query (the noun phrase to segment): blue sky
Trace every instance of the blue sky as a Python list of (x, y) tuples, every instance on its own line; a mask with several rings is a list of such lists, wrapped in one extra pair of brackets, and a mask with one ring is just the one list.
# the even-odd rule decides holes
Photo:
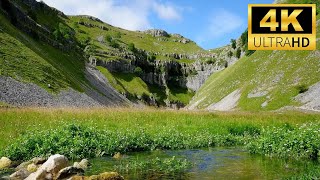
[(48, 4), (60, 10), (69, 15), (84, 14), (95, 16), (108, 23), (116, 26), (131, 30), (142, 30), (154, 28), (163, 29), (171, 33), (177, 33), (193, 40), (199, 45), (206, 49), (210, 49), (223, 46), (229, 43), (232, 38), (237, 39), (247, 27), (247, 12), (248, 4), (270, 4), (274, 0), (170, 0), (83, 0), (43, 0)]

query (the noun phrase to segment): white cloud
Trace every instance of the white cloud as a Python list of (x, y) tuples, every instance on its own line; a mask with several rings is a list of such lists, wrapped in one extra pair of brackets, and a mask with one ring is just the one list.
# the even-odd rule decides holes
[(62, 11), (67, 14), (74, 15), (89, 15), (97, 17), (106, 22), (112, 25), (131, 30), (143, 30), (151, 28), (152, 26), (149, 20), (149, 16), (152, 12), (157, 14), (161, 20), (179, 20), (182, 18), (181, 14), (181, 10), (173, 5), (165, 4), (157, 0), (121, 0), (123, 1), (115, 0), (50, 0), (44, 0), (45, 3), (58, 9)]
[(240, 17), (228, 11), (221, 9), (223, 10), (219, 10), (212, 15), (209, 26), (209, 30), (212, 37), (218, 37), (226, 33), (232, 32), (243, 25), (245, 21)]
[[(211, 16), (210, 16), (208, 21), (208, 25), (204, 31), (198, 36), (197, 41), (202, 45), (209, 41), (217, 40), (221, 40), (226, 41), (224, 38), (229, 34), (234, 32), (236, 30), (243, 27), (246, 22), (244, 19), (237, 15), (224, 9), (220, 9), (215, 11), (214, 12)], [(231, 39), (226, 40), (229, 42), (230, 40)]]
[(154, 3), (153, 7), (155, 11), (161, 19), (170, 20), (181, 20), (181, 16), (178, 11), (177, 8), (176, 8), (173, 6), (157, 3)]

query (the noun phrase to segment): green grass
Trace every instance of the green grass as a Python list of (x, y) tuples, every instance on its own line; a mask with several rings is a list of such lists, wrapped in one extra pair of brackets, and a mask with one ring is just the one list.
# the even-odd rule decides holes
[[(107, 78), (110, 83), (118, 92), (123, 93), (129, 93), (132, 95), (137, 96), (148, 95), (146, 96), (155, 95), (160, 105), (164, 105), (164, 100), (168, 98), (165, 92), (166, 90), (163, 86), (163, 88), (156, 85), (151, 85), (146, 83), (138, 76), (134, 74), (130, 73), (110, 73), (106, 68), (99, 66), (96, 68)], [(192, 98), (194, 94), (194, 93), (185, 88), (176, 87), (174, 86), (170, 86), (169, 89), (170, 89), (169, 100), (177, 102), (177, 101), (181, 102), (185, 105), (189, 103)]]
[(172, 101), (179, 101), (186, 105), (187, 104), (188, 104), (194, 95), (195, 93), (191, 91), (190, 91), (186, 88), (179, 88), (172, 86), (171, 87), (169, 86), (170, 91), (169, 98)]
[(149, 96), (150, 95), (150, 91), (147, 84), (139, 77), (134, 74), (130, 73), (110, 73), (106, 68), (99, 66), (98, 67), (97, 67), (101, 73), (102, 72), (111, 84), (117, 91), (121, 93), (125, 93), (129, 92), (129, 93), (141, 96), (141, 95), (145, 94)]
[[(0, 75), (9, 76), (21, 81), (34, 83), (52, 92), (57, 92), (64, 88), (71, 87), (74, 89), (81, 91), (84, 86), (89, 86), (84, 76), (84, 66), (85, 60), (78, 52), (72, 51), (66, 53), (52, 47), (42, 42), (33, 39), (20, 31), (10, 24), (10, 22), (0, 13), (0, 19), (2, 23), (1, 32), (0, 30), (1, 35), (0, 39), (2, 44), (0, 48), (0, 53), (4, 56), (1, 56), (0, 61), (1, 62)], [(52, 88), (47, 88), (49, 83)]]
[(138, 162), (123, 162), (119, 165), (115, 165), (115, 169), (122, 174), (128, 174), (134, 172), (135, 175), (141, 175), (150, 173), (151, 174), (158, 174), (170, 176), (177, 176), (184, 173), (189, 169), (192, 167), (192, 163), (188, 161), (185, 159), (179, 159), (174, 156), (171, 158), (167, 158), (161, 159), (157, 157), (153, 159), (146, 160)]
[[(10, 152), (11, 155), (21, 159), (21, 151), (31, 152), (28, 145), (20, 146), (22, 142), (29, 143), (31, 149), (34, 145), (33, 140), (42, 142), (44, 146), (33, 153), (29, 153), (28, 157), (50, 152), (50, 153), (61, 152), (73, 158), (87, 156), (93, 157), (100, 154), (104, 151), (106, 155), (118, 152), (122, 152), (146, 150), (150, 150), (158, 148), (167, 149), (178, 149), (214, 146), (242, 145), (246, 142), (246, 138), (260, 134), (263, 128), (270, 127), (284, 127), (288, 126), (297, 127), (302, 124), (307, 122), (320, 123), (320, 118), (319, 114), (305, 114), (296, 112), (278, 113), (241, 113), (215, 114), (207, 112), (196, 112), (172, 111), (145, 109), (141, 110), (133, 109), (94, 109), (92, 110), (84, 109), (62, 110), (56, 109), (2, 109), (0, 112), (1, 116), (0, 137), (0, 150), (6, 149), (12, 145), (6, 152)], [(71, 136), (73, 131), (85, 134), (78, 134), (79, 141), (74, 141)], [(77, 127), (81, 124), (79, 132), (72, 127), (70, 131), (65, 127), (71, 124)], [(57, 142), (53, 148), (51, 140)], [(47, 152), (46, 148), (53, 149)], [(92, 149), (89, 147), (97, 147)], [(72, 147), (73, 151), (69, 151)]]
[[(80, 21), (85, 22), (99, 26), (104, 26), (108, 28), (108, 30), (103, 30), (97, 27), (88, 27), (81, 25), (73, 28), (83, 31), (92, 39), (91, 43), (100, 47), (100, 48), (105, 50), (109, 48), (104, 45), (100, 45), (102, 44), (96, 40), (98, 36), (105, 36), (110, 35), (111, 37), (116, 38), (117, 34), (120, 33), (121, 37), (117, 39), (127, 45), (130, 43), (134, 43), (136, 48), (143, 49), (150, 52), (174, 53), (190, 53), (205, 52), (203, 49), (193, 42), (185, 44), (180, 43), (172, 41), (175, 39), (179, 39), (173, 37), (167, 38), (167, 41), (159, 41), (157, 37), (152, 37), (151, 35), (145, 34), (141, 32), (130, 31), (108, 25), (108, 24), (97, 22), (84, 17), (78, 16), (69, 16), (70, 20), (66, 22), (71, 26), (76, 22)], [(78, 32), (76, 36), (79, 40), (80, 36), (85, 36), (84, 34), (80, 35)]]
[[(308, 87), (320, 81), (319, 71), (320, 67), (320, 62), (315, 54), (320, 48), (320, 42), (318, 41), (316, 51), (258, 51), (249, 57), (245, 57), (241, 59), (234, 65), (218, 73), (213, 74), (206, 82), (196, 94), (191, 104), (203, 99), (199, 104), (197, 108), (205, 108), (212, 104), (219, 101), (229, 94), (237, 89), (241, 89), (241, 96), (238, 107), (243, 110), (250, 110), (254, 111), (265, 110), (275, 110), (288, 105), (297, 105), (298, 103), (293, 101), (293, 97), (299, 94), (298, 86), (304, 86)], [(267, 95), (262, 97), (252, 98), (247, 97), (249, 93), (258, 92), (262, 92), (263, 91), (268, 91)], [(269, 103), (264, 109), (261, 104), (267, 101)], [(320, 28), (318, 26), (318, 38)]]

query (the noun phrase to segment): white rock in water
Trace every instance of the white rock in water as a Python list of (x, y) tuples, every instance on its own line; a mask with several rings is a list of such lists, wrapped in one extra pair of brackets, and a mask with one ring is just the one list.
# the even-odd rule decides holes
[(37, 180), (48, 179), (48, 180), (52, 179), (57, 175), (60, 170), (68, 166), (68, 160), (65, 156), (57, 154), (56, 155), (50, 156), (48, 160), (34, 173), (30, 174), (26, 179), (27, 180)]
[(31, 174), (28, 170), (24, 169), (21, 169), (19, 170), (14, 173), (10, 175), (9, 179), (16, 180), (22, 180), (26, 178)]
[(89, 162), (87, 159), (83, 159), (83, 160), (80, 161), (82, 162), (75, 162), (73, 166), (79, 168), (84, 169), (82, 170), (86, 170), (88, 168)]
[(10, 168), (9, 167), (11, 166), (12, 162), (9, 158), (5, 157), (2, 157), (0, 160), (0, 169)]

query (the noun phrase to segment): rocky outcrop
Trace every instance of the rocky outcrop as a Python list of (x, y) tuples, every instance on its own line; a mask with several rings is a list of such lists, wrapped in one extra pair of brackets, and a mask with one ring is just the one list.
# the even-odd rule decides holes
[[(53, 35), (54, 30), (39, 24), (33, 19), (25, 12), (18, 7), (14, 2), (7, 0), (2, 0), (1, 3), (0, 8), (8, 18), (14, 26), (28, 34), (35, 39), (40, 40), (48, 44), (61, 50), (66, 51), (77, 48), (74, 41), (70, 39), (61, 41), (56, 41)], [(48, 6), (42, 2), (38, 2), (34, 0), (23, 0), (22, 3), (34, 10), (44, 11), (54, 13), (59, 17), (67, 18), (63, 13), (55, 9)]]
[(144, 31), (145, 34), (149, 34), (154, 37), (170, 37), (170, 36), (166, 31), (158, 29), (152, 29)]
[(308, 91), (305, 92), (295, 97), (295, 100), (303, 104), (300, 108), (302, 109), (316, 111), (320, 111), (320, 82), (319, 82), (309, 87)]

